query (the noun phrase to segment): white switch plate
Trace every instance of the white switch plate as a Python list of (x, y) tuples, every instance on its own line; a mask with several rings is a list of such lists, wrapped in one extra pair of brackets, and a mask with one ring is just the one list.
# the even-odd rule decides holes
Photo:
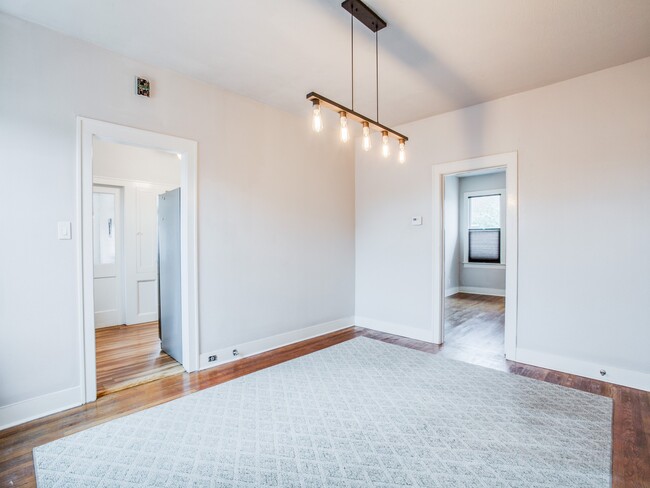
[(63, 222), (58, 222), (58, 239), (61, 240), (70, 240), (71, 238), (71, 222), (67, 221), (61, 221)]
[(422, 225), (422, 217), (420, 216), (413, 216), (411, 220), (411, 225), (415, 226), (419, 226)]

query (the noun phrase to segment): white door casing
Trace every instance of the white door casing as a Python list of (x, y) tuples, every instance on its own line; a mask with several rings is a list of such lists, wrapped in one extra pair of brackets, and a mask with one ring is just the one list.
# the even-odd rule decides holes
[(122, 193), (120, 187), (102, 186), (93, 186), (93, 264), (94, 316), (94, 324), (96, 328), (124, 324), (123, 277), (123, 258)]
[(441, 345), (444, 340), (444, 273), (445, 253), (444, 244), (444, 184), (445, 176), (462, 174), (479, 170), (502, 167), (506, 169), (506, 219), (505, 246), (507, 250), (506, 258), (505, 327), (505, 354), (507, 359), (516, 361), (517, 339), (518, 255), (518, 156), (517, 151), (446, 163), (433, 165), (433, 268), (432, 272), (433, 308), (432, 312), (433, 342)]
[(97, 138), (112, 142), (161, 150), (177, 154), (181, 163), (181, 283), (183, 366), (186, 371), (190, 372), (198, 370), (199, 350), (197, 213), (197, 163), (198, 149), (196, 141), (77, 116), (77, 200), (78, 204), (76, 230), (81, 237), (78, 241), (79, 325), (79, 360), (83, 376), (82, 381), (83, 389), (80, 401), (84, 403), (96, 401), (96, 372), (93, 283), (93, 239), (92, 216), (93, 184), (93, 140)]

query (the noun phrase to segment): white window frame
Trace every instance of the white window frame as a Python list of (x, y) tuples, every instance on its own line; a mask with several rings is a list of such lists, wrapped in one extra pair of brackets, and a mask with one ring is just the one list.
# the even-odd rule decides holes
[[(459, 228), (461, 229), (461, 244), (463, 260), (462, 265), (468, 268), (485, 268), (500, 269), (505, 267), (506, 259), (505, 253), (506, 231), (506, 189), (494, 189), (492, 190), (486, 190), (466, 192), (463, 193), (463, 210), (461, 214), (461, 220)], [(469, 262), (469, 245), (468, 241), (470, 216), (470, 204), (469, 199), (472, 197), (489, 196), (498, 194), (500, 198), (500, 263), (481, 263)]]

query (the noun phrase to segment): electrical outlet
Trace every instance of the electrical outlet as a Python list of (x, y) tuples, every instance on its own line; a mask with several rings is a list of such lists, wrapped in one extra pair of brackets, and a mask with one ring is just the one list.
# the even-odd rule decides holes
[(217, 361), (217, 355), (210, 355), (208, 359), (208, 362), (212, 362)]

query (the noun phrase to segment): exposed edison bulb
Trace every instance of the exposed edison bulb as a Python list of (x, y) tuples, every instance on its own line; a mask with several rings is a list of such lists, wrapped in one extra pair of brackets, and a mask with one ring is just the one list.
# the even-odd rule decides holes
[(403, 162), (404, 164), (406, 159), (405, 152), (405, 140), (403, 139), (399, 139), (399, 163), (403, 164)]
[(341, 141), (345, 143), (348, 142), (349, 138), (349, 132), (347, 124), (347, 117), (345, 112), (341, 110), (340, 115), (340, 137)]
[(386, 158), (390, 155), (389, 142), (388, 132), (386, 131), (382, 131), (382, 153), (385, 158)]
[(362, 143), (364, 151), (369, 151), (371, 148), (370, 132), (369, 123), (367, 122), (363, 122), (363, 138)]
[(319, 100), (313, 100), (313, 118), (312, 122), (313, 130), (318, 133), (322, 130), (323, 127)]

